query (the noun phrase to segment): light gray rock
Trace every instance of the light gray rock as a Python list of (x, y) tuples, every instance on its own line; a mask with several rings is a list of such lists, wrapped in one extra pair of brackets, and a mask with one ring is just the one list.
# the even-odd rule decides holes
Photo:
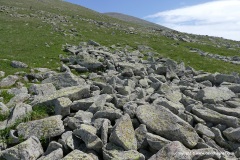
[(126, 113), (132, 118), (134, 118), (135, 114), (136, 114), (137, 104), (134, 102), (130, 102), (126, 103), (123, 107), (124, 114), (126, 114)]
[(0, 114), (3, 115), (8, 114), (9, 113), (9, 109), (4, 103), (0, 102)]
[(149, 160), (180, 160), (192, 160), (192, 158), (190, 154), (189, 155), (190, 150), (185, 147), (184, 145), (177, 141), (175, 141), (170, 143), (157, 152), (156, 154), (149, 158)]
[(103, 148), (103, 159), (106, 160), (114, 160), (112, 159), (117, 160), (145, 160), (145, 159), (144, 155), (135, 150), (131, 150), (125, 151), (120, 147), (113, 145), (115, 144), (108, 143), (106, 147), (107, 148)]
[(196, 132), (201, 135), (205, 135), (210, 138), (214, 139), (215, 138), (215, 134), (210, 130), (211, 129), (206, 126), (200, 123), (198, 123), (195, 127)]
[(65, 72), (63, 73), (59, 73), (48, 78), (42, 81), (43, 84), (50, 83), (51, 83), (58, 89), (66, 88), (67, 87), (78, 86), (82, 86), (86, 85), (85, 80), (81, 78), (76, 76), (70, 72)]
[(240, 118), (240, 107), (236, 108), (229, 108), (219, 104), (215, 105), (211, 105), (207, 104), (203, 106), (206, 107), (222, 114), (235, 117)]
[(197, 144), (199, 137), (198, 135), (192, 127), (186, 122), (177, 116), (175, 115), (169, 110), (162, 106), (160, 106), (142, 105), (137, 108), (137, 116), (140, 122), (146, 125), (148, 129), (158, 134), (158, 135), (173, 141), (177, 140), (181, 142), (190, 148), (192, 148)]
[(226, 139), (224, 139), (221, 132), (218, 128), (214, 127), (212, 127), (211, 130), (215, 135), (215, 138), (214, 139), (218, 145), (224, 148), (226, 148), (230, 150), (233, 150), (233, 147), (228, 143)]
[(70, 114), (70, 106), (72, 102), (69, 98), (63, 97), (59, 98), (54, 101), (54, 110), (56, 115), (62, 115), (64, 117)]
[(175, 114), (178, 114), (184, 112), (185, 108), (181, 103), (176, 103), (166, 100), (168, 99), (163, 98), (159, 98), (157, 99), (152, 103), (155, 105), (161, 105), (165, 107), (171, 111)]
[(240, 84), (233, 83), (223, 82), (221, 85), (221, 87), (226, 87), (232, 91), (232, 92), (236, 93), (240, 93)]
[(60, 148), (59, 148), (55, 150), (48, 154), (48, 155), (40, 157), (38, 160), (58, 160), (63, 158), (63, 150)]
[(11, 66), (14, 68), (27, 68), (28, 66), (28, 65), (22, 62), (18, 61), (11, 61)]
[(192, 158), (193, 160), (202, 159), (206, 159), (211, 158), (216, 159), (220, 159), (222, 155), (221, 155), (222, 153), (218, 150), (214, 148), (204, 148), (202, 149), (192, 150)]
[(54, 94), (52, 93), (56, 92), (56, 90), (55, 86), (51, 83), (47, 83), (43, 84), (32, 84), (29, 88), (29, 92), (30, 94), (44, 96)]
[(76, 159), (83, 160), (94, 160), (90, 155), (83, 152), (79, 150), (74, 150), (71, 152), (62, 159), (63, 160), (76, 160), (74, 159), (78, 160)]
[(95, 57), (85, 54), (81, 54), (80, 56), (79, 54), (79, 58), (78, 56), (77, 62), (79, 65), (84, 67), (91, 71), (97, 70), (99, 69), (103, 69), (103, 65), (102, 62), (98, 61)]
[(13, 107), (18, 104), (21, 103), (25, 102), (26, 101), (30, 98), (30, 95), (28, 94), (18, 94), (16, 95), (12, 98), (10, 100), (6, 105), (9, 107)]
[(240, 126), (239, 128), (235, 128), (229, 127), (231, 128), (227, 128), (227, 129), (223, 131), (224, 136), (226, 136), (228, 140), (235, 142), (240, 142)]
[(61, 89), (55, 92), (51, 95), (41, 96), (36, 96), (32, 102), (31, 103), (32, 106), (43, 105), (48, 106), (52, 106), (54, 105), (54, 101), (58, 98), (63, 97), (67, 97), (72, 101), (81, 99), (90, 95), (90, 86), (86, 85), (81, 87), (79, 86), (69, 87)]
[(13, 147), (7, 149), (1, 152), (1, 153), (0, 157), (4, 159), (11, 160), (20, 160), (18, 159), (27, 160), (36, 160), (42, 153), (43, 155), (43, 149), (40, 142), (38, 138), (34, 137), (30, 137), (30, 138), (23, 142)]
[(108, 141), (108, 135), (109, 127), (111, 124), (111, 122), (107, 119), (103, 119), (103, 121), (101, 127), (101, 139), (103, 143), (103, 145), (106, 145)]
[(146, 125), (142, 124), (140, 124), (140, 125), (135, 131), (135, 137), (136, 135), (138, 149), (142, 148), (146, 148), (148, 145), (147, 139), (146, 138), (147, 134), (147, 130)]
[(73, 134), (76, 135), (76, 136), (81, 138), (85, 143), (87, 148), (92, 149), (98, 152), (100, 152), (103, 146), (103, 144), (101, 140), (96, 134), (97, 131), (95, 127), (89, 125), (81, 124), (80, 128), (73, 131)]
[(220, 84), (224, 82), (235, 83), (237, 82), (237, 78), (233, 75), (221, 74), (217, 74), (215, 75), (216, 81), (215, 79), (216, 84)]
[(122, 147), (126, 150), (137, 150), (137, 141), (134, 130), (130, 116), (127, 114), (125, 114), (119, 119), (117, 121), (110, 136), (109, 141), (114, 143)]
[(55, 141), (51, 141), (48, 146), (46, 151), (45, 151), (44, 155), (48, 155), (49, 154), (55, 150), (60, 149), (58, 148), (62, 148), (62, 145), (59, 143)]
[(19, 87), (17, 88), (12, 88), (7, 91), (8, 93), (13, 95), (24, 94), (28, 94), (28, 89), (25, 87)]
[(32, 112), (32, 106), (28, 105), (29, 104), (20, 103), (16, 105), (11, 112), (7, 122), (7, 126), (9, 127), (13, 125), (13, 123), (14, 125), (16, 121), (25, 117), (29, 115), (28, 114)]
[(75, 118), (81, 122), (79, 123), (87, 124), (91, 124), (93, 116), (94, 115), (90, 112), (80, 110), (74, 115), (74, 119)]
[(155, 135), (151, 133), (147, 133), (146, 136), (147, 141), (150, 147), (155, 150), (158, 151), (160, 150), (165, 146), (170, 143), (172, 142), (164, 138), (157, 135)]
[(10, 75), (4, 78), (0, 81), (0, 87), (10, 87), (15, 84), (18, 79), (19, 81), (19, 77), (14, 75)]
[(89, 40), (87, 44), (90, 45), (97, 46), (97, 47), (101, 45), (99, 43), (92, 40)]
[(85, 110), (89, 109), (89, 108), (95, 101), (96, 100), (92, 97), (89, 98), (83, 99), (82, 99), (74, 101), (73, 102), (70, 106), (72, 110), (77, 111), (82, 110), (86, 111)]
[(114, 121), (117, 119), (119, 119), (122, 115), (121, 111), (118, 109), (106, 109), (108, 110), (99, 111), (94, 114), (93, 119), (101, 118), (105, 118), (108, 119), (113, 122)]
[(215, 75), (210, 73), (204, 73), (206, 74), (202, 74), (192, 77), (198, 82), (202, 82), (207, 80), (213, 83), (215, 83)]
[(238, 101), (226, 101), (227, 107), (234, 108), (240, 108), (240, 102)]
[(203, 89), (198, 92), (196, 96), (197, 99), (200, 100), (205, 103), (214, 103), (222, 101), (225, 101), (230, 99), (234, 97), (235, 97), (235, 95), (232, 91), (225, 87), (218, 87), (220, 88), (214, 87), (207, 87)]
[(26, 122), (27, 123), (20, 123), (17, 127), (18, 135), (23, 137), (25, 139), (32, 136), (35, 136), (39, 138), (49, 138), (61, 135), (64, 131), (65, 130), (63, 124), (62, 119), (61, 121), (62, 116), (58, 115), (57, 116), (53, 116), (46, 118), (38, 120)]
[(201, 118), (205, 120), (206, 121), (210, 122), (214, 124), (224, 124), (230, 127), (238, 127), (240, 124), (240, 123), (239, 119), (235, 117), (229, 116), (224, 115), (217, 112), (209, 109), (205, 107), (201, 106), (194, 106), (192, 109), (192, 113)]

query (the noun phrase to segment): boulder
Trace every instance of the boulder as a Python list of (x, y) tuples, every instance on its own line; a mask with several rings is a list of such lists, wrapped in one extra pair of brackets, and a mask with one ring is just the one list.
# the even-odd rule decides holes
[(55, 150), (48, 154), (48, 155), (40, 157), (38, 160), (58, 160), (63, 158), (63, 150), (60, 148), (59, 148)]
[(155, 150), (158, 151), (171, 142), (171, 141), (168, 140), (164, 138), (157, 135), (155, 135), (151, 133), (147, 133), (146, 136), (147, 141), (150, 147)]
[(198, 123), (195, 127), (196, 132), (201, 135), (205, 135), (210, 138), (214, 139), (215, 138), (215, 134), (210, 130), (211, 129), (206, 126), (200, 123)]
[(239, 142), (240, 144), (240, 127), (236, 128), (235, 128), (229, 127), (231, 128), (227, 128), (227, 129), (223, 131), (223, 135), (226, 137), (227, 137), (228, 140), (235, 142)]
[(28, 65), (22, 62), (18, 61), (11, 61), (11, 66), (14, 68), (27, 68), (28, 66)]
[(125, 114), (119, 119), (117, 121), (110, 136), (109, 141), (116, 144), (116, 145), (120, 146), (126, 150), (137, 150), (137, 141), (134, 130), (130, 116), (127, 114)]
[(43, 84), (32, 84), (29, 88), (29, 92), (30, 94), (44, 96), (54, 94), (52, 93), (56, 92), (56, 90), (55, 86), (51, 83), (47, 83)]
[(56, 115), (62, 115), (62, 117), (64, 117), (70, 114), (70, 105), (72, 102), (69, 98), (63, 97), (59, 98), (54, 101), (54, 110)]
[(19, 78), (19, 77), (14, 75), (10, 75), (4, 78), (0, 81), (0, 88), (3, 87), (1, 88), (6, 87), (10, 87), (16, 83), (16, 82)]
[(18, 135), (23, 137), (25, 139), (30, 138), (28, 137), (35, 136), (39, 138), (39, 139), (42, 138), (50, 138), (55, 137), (61, 135), (64, 131), (65, 130), (63, 124), (62, 119), (61, 121), (62, 116), (58, 115), (57, 116), (53, 116), (46, 118), (38, 120), (26, 122), (27, 123), (20, 123), (17, 127)]
[(82, 160), (94, 160), (90, 155), (85, 153), (81, 151), (76, 149), (77, 150), (74, 150), (64, 157), (62, 160), (72, 160), (76, 159), (77, 160), (77, 159)]
[(226, 101), (234, 97), (235, 97), (235, 95), (232, 91), (225, 87), (207, 87), (203, 89), (198, 92), (196, 96), (197, 99), (200, 100), (205, 103), (214, 103), (222, 101)]
[(137, 108), (137, 116), (140, 122), (146, 125), (148, 129), (169, 140), (175, 141), (177, 140), (181, 142), (185, 145), (190, 148), (192, 148), (197, 144), (199, 137), (195, 130), (186, 122), (180, 118), (164, 107), (159, 105), (157, 106), (146, 105), (142, 105)]
[(27, 140), (17, 145), (7, 149), (1, 152), (0, 157), (1, 158), (9, 160), (17, 160), (21, 159), (26, 160), (35, 160), (43, 154), (43, 149), (40, 142), (38, 138), (33, 136), (33, 137), (28, 138)]
[(138, 149), (142, 148), (146, 148), (148, 145), (147, 139), (146, 138), (147, 134), (147, 130), (146, 125), (142, 124), (140, 124), (140, 125), (135, 131), (135, 137), (136, 135)]
[(4, 103), (0, 102), (0, 114), (3, 115), (8, 114), (9, 113), (9, 109)]

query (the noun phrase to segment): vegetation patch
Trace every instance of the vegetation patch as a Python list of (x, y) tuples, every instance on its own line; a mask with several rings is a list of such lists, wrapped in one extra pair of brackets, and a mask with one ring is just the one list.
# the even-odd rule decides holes
[(0, 97), (3, 97), (3, 103), (6, 104), (14, 97), (14, 95), (9, 93), (8, 92), (7, 90), (3, 90), (1, 91), (0, 92)]

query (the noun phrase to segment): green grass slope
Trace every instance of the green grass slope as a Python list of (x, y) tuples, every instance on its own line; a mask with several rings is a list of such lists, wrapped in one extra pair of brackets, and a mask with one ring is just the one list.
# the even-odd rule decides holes
[[(12, 74), (18, 71), (24, 71), (28, 72), (30, 68), (41, 67), (45, 67), (55, 69), (60, 65), (58, 54), (65, 54), (62, 50), (62, 45), (67, 43), (76, 45), (83, 41), (94, 40), (105, 46), (110, 46), (117, 43), (123, 46), (129, 45), (135, 48), (140, 44), (147, 45), (151, 47), (162, 56), (171, 58), (179, 62), (182, 61), (196, 69), (211, 72), (220, 72), (227, 73), (236, 72), (240, 73), (240, 66), (213, 59), (202, 57), (194, 53), (189, 52), (189, 47), (198, 48), (204, 51), (222, 55), (235, 56), (239, 55), (240, 49), (237, 42), (214, 37), (200, 36), (168, 31), (162, 32), (147, 29), (144, 26), (133, 23), (118, 20), (80, 6), (71, 4), (60, 0), (0, 0), (0, 70), (4, 71), (8, 74)], [(11, 60), (18, 60), (29, 64), (29, 69), (13, 69), (10, 65)], [(175, 40), (165, 34), (185, 36), (195, 40), (191, 43)], [(128, 27), (135, 27), (136, 34), (129, 34)], [(227, 48), (230, 46), (231, 50)]]

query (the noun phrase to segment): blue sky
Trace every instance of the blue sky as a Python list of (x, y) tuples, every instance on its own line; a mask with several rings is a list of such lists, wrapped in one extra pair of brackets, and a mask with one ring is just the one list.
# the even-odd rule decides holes
[(64, 0), (66, 1), (77, 4), (94, 10), (102, 13), (107, 12), (117, 12), (127, 14), (153, 22), (182, 32), (184, 32), (204, 35), (217, 36), (240, 41), (240, 0), (170, 0), (106, 0)]

